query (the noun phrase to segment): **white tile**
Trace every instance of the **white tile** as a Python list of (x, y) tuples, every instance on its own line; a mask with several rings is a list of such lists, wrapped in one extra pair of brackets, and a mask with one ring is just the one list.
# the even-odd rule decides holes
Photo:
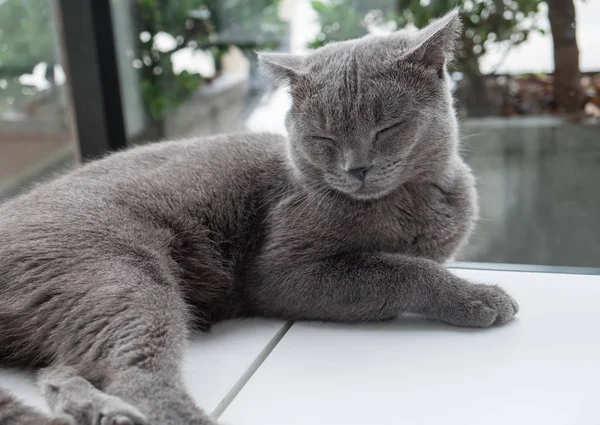
[(285, 325), (284, 321), (251, 320), (236, 320), (222, 323), (216, 326), (210, 334), (196, 335), (187, 352), (184, 365), (184, 378), (188, 389), (199, 405), (209, 412), (214, 410), (270, 342)]
[(482, 282), (499, 283), (511, 292), (521, 304), (521, 312), (516, 320), (504, 326), (481, 330), (458, 328), (417, 318), (404, 318), (385, 324), (353, 325), (295, 323), (221, 417), (224, 423), (238, 425), (343, 425), (399, 424), (422, 425), (579, 424), (599, 424), (600, 376), (600, 276), (471, 271), (460, 270), (459, 274)]
[(31, 406), (39, 409), (48, 413), (48, 409), (45, 402), (35, 384), (34, 372), (22, 371), (14, 369), (0, 368), (0, 388), (8, 390)]
[[(191, 395), (197, 400), (198, 404), (209, 412), (213, 411), (253, 363), (263, 350), (284, 326), (285, 322), (279, 321), (257, 320), (236, 320), (218, 324), (210, 334), (194, 335), (187, 351), (184, 366), (184, 378)], [(29, 404), (48, 412), (44, 401), (36, 387), (33, 374), (9, 369), (0, 369), (0, 387), (10, 390)]]

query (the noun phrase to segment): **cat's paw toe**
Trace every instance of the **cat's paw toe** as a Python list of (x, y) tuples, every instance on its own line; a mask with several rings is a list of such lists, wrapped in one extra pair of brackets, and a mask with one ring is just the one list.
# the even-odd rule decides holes
[(513, 310), (515, 315), (518, 313), (520, 308), (518, 303), (511, 297), (511, 302)]
[(460, 292), (453, 303), (447, 306), (445, 321), (459, 326), (480, 327), (486, 327), (505, 323), (511, 320), (520, 309), (516, 301), (500, 287), (491, 285), (470, 285), (466, 289)]
[(488, 308), (494, 311), (496, 315), (495, 320), (491, 323), (481, 324), (484, 326), (488, 326), (494, 324), (502, 324), (511, 320), (518, 311), (518, 305), (514, 299), (505, 291), (501, 288), (497, 286), (483, 285), (475, 285), (475, 297)]
[(497, 311), (487, 305), (482, 301), (479, 300), (475, 301), (469, 301), (466, 306), (466, 314), (464, 314), (462, 319), (456, 322), (456, 324), (467, 326), (485, 327), (490, 326), (496, 322), (498, 315)]
[(146, 425), (147, 422), (145, 417), (137, 409), (130, 405), (115, 397), (107, 397), (103, 402), (98, 412), (97, 419), (94, 425)]
[(121, 415), (117, 415), (119, 416), (112, 417), (102, 416), (100, 421), (100, 425), (135, 425), (135, 423), (129, 417)]
[(497, 286), (487, 286), (489, 295), (486, 301), (490, 307), (497, 311), (497, 317), (494, 324), (502, 324), (512, 320), (519, 309), (517, 302), (505, 291), (501, 288)]

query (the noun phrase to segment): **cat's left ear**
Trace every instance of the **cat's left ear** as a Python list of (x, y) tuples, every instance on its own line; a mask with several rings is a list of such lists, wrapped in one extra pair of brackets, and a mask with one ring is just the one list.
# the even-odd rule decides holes
[(416, 35), (416, 42), (417, 46), (409, 50), (401, 59), (403, 61), (411, 61), (431, 67), (442, 77), (445, 69), (446, 62), (452, 60), (457, 41), (460, 35), (462, 28), (458, 11), (459, 10), (455, 9), (442, 17), (432, 22), (426, 27), (420, 30)]
[(305, 69), (305, 57), (297, 55), (280, 53), (276, 53), (258, 52), (258, 57), (261, 68), (269, 75), (275, 79), (277, 83), (293, 84), (297, 77), (304, 73)]

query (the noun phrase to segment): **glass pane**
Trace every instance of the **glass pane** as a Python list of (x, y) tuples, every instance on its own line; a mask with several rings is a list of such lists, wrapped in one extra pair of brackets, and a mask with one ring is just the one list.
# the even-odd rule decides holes
[(62, 51), (58, 36), (54, 9), (52, 1), (6, 0), (0, 3), (0, 202), (24, 190), (32, 183), (40, 180), (51, 174), (73, 166), (76, 156), (76, 147), (68, 98), (67, 84), (61, 58)]
[[(272, 1), (211, 0), (163, 1), (156, 0), (141, 2), (113, 2), (117, 37), (123, 45), (122, 79), (127, 80), (125, 98), (129, 127), (144, 131), (130, 131), (132, 141), (239, 130), (285, 132), (284, 119), (290, 101), (285, 89), (275, 89), (257, 74), (254, 50), (271, 48), (281, 51), (303, 52), (330, 42), (406, 28), (418, 27), (458, 6), (465, 26), (456, 60), (450, 66), (451, 84), (461, 122), (463, 153), (476, 174), (482, 214), (476, 232), (458, 260), (566, 266), (600, 267), (600, 154), (600, 26), (600, 3), (561, 0), (549, 11), (545, 1), (535, 0), (488, 2), (385, 0)], [(553, 33), (557, 40), (558, 73), (554, 73)], [(550, 21), (553, 16), (569, 17), (574, 6), (575, 18)]]
[(121, 79), (127, 134), (131, 144), (151, 140), (245, 130), (245, 120), (271, 89), (265, 80), (258, 74), (254, 50), (271, 49), (284, 49), (288, 26), (280, 11), (280, 0), (188, 0), (168, 1), (164, 0), (126, 1), (113, 0), (111, 4)]

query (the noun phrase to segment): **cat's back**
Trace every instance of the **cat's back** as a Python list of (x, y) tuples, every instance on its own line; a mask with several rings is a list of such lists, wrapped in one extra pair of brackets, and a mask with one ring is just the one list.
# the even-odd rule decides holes
[(218, 231), (231, 232), (244, 230), (245, 209), (258, 192), (285, 181), (285, 143), (281, 136), (265, 134), (238, 134), (158, 143), (130, 149), (88, 164), (47, 183), (42, 184), (23, 195), (7, 201), (0, 206), (0, 278), (3, 270), (18, 262), (52, 253), (64, 257), (80, 257), (86, 253), (96, 256), (102, 244), (129, 243), (133, 240), (146, 245), (170, 238), (174, 230), (184, 232), (191, 226), (203, 221)]
[(79, 213), (98, 211), (102, 206), (133, 205), (137, 202), (148, 204), (163, 202), (172, 206), (179, 203), (211, 201), (214, 197), (227, 195), (232, 192), (242, 195), (241, 191), (250, 190), (247, 186), (271, 179), (278, 180), (284, 172), (284, 140), (281, 136), (269, 134), (236, 134), (211, 137), (162, 142), (130, 149), (90, 163), (49, 182), (38, 185), (27, 193), (0, 205), (0, 230), (8, 225), (7, 221), (25, 222), (30, 217), (50, 215), (54, 212), (68, 213), (75, 220)]

